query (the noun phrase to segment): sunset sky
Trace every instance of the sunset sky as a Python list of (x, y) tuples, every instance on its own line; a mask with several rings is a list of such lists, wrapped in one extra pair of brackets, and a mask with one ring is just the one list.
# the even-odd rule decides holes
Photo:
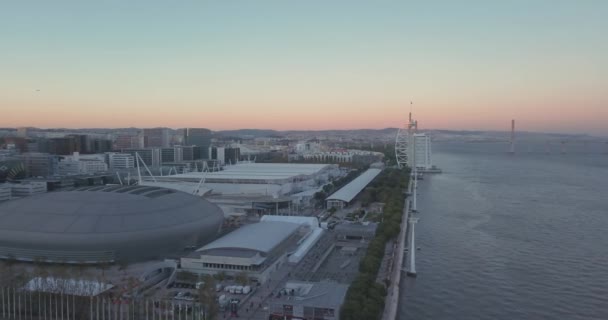
[(509, 130), (510, 119), (516, 118), (520, 130), (608, 135), (608, 0), (437, 1), (268, 1), (123, 1), (4, 1), (0, 7), (0, 127), (30, 126), (45, 127), (207, 127), (215, 130), (244, 128), (303, 129), (380, 128), (402, 126), (410, 109), (410, 100), (422, 128)]

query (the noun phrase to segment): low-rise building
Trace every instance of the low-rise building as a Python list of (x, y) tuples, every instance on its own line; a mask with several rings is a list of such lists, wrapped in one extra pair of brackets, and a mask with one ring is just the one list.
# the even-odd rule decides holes
[(328, 197), (326, 199), (326, 204), (328, 209), (333, 207), (341, 209), (345, 207), (352, 203), (352, 202), (359, 193), (381, 173), (382, 169), (374, 168), (370, 168), (352, 181)]
[(47, 186), (46, 182), (27, 182), (23, 183), (19, 183), (11, 184), (11, 193), (12, 197), (25, 197), (30, 196), (36, 194), (43, 193), (47, 192)]
[(348, 285), (329, 281), (316, 282), (288, 281), (278, 295), (273, 299), (269, 300), (269, 319), (273, 320), (292, 319), (308, 319), (331, 320), (340, 318), (340, 308), (345, 299), (348, 288)]
[(336, 225), (334, 232), (336, 235), (336, 239), (342, 241), (350, 241), (352, 240), (364, 242), (370, 242), (374, 238), (376, 231), (377, 227), (377, 223), (368, 223), (370, 222), (362, 224), (350, 223), (343, 223)]
[(230, 276), (235, 276), (242, 273), (246, 273), (250, 280), (260, 283), (264, 283), (271, 273), (287, 262), (287, 255), (297, 249), (299, 240), (311, 229), (305, 225), (290, 222), (270, 221), (265, 221), (244, 226), (195, 251), (187, 257), (181, 258), (181, 266), (183, 270), (199, 274), (213, 274), (223, 273)]
[(12, 199), (11, 198), (11, 188), (10, 184), (4, 183), (2, 184), (0, 184), (0, 201), (4, 201)]

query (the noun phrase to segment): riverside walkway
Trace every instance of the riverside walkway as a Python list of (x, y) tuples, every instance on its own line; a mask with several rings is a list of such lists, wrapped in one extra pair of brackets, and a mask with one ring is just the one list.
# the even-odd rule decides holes
[[(398, 236), (397, 247), (395, 251), (393, 251), (393, 263), (391, 267), (391, 271), (390, 284), (387, 291), (387, 295), (385, 299), (385, 306), (382, 317), (382, 320), (395, 320), (397, 316), (397, 312), (398, 308), (400, 283), (404, 261), (406, 240), (410, 205), (406, 196), (402, 219), (400, 232)], [(408, 194), (411, 194), (412, 188), (412, 179), (410, 179), (408, 186)]]

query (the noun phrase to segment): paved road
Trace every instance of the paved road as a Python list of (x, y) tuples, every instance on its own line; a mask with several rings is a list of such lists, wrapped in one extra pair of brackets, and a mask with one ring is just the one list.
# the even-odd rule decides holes
[[(279, 289), (283, 288), (283, 286), (288, 279), (288, 275), (292, 273), (294, 268), (286, 263), (278, 270), (272, 273), (270, 279), (264, 284), (256, 288), (256, 290), (248, 299), (241, 302), (238, 313), (240, 319), (261, 320), (268, 320), (268, 310), (264, 310), (268, 305), (271, 293), (276, 293)], [(217, 319), (230, 319), (230, 315), (227, 311), (225, 314), (220, 313)]]

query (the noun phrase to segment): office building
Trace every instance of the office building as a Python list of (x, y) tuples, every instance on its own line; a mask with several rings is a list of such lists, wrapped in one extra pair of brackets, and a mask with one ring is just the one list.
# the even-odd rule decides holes
[(194, 160), (203, 159), (210, 159), (209, 150), (210, 145), (211, 147), (211, 140), (212, 134), (210, 130), (205, 128), (187, 128), (183, 129), (184, 141), (184, 145), (189, 146), (196, 146), (201, 148), (200, 158)]
[(241, 148), (235, 147), (229, 147), (224, 149), (224, 163), (233, 164), (235, 164), (239, 162), (241, 154), (240, 149)]
[(170, 137), (168, 128), (149, 128), (147, 129), (143, 129), (144, 145), (145, 148), (154, 147), (160, 148), (164, 148), (169, 147), (170, 143)]
[(69, 136), (61, 138), (53, 138), (48, 140), (48, 152), (55, 155), (69, 155), (75, 152), (80, 152), (81, 148), (80, 148), (82, 141), (80, 136)]
[(135, 159), (133, 155), (125, 153), (107, 153), (107, 162), (110, 169), (114, 170), (134, 168), (135, 166)]
[(195, 160), (194, 157), (194, 146), (176, 146), (177, 148), (181, 148), (182, 160), (185, 161), (191, 161)]
[(122, 134), (116, 136), (114, 140), (114, 144), (113, 146), (114, 150), (133, 149), (139, 149), (144, 148), (144, 135), (132, 135)]
[(178, 163), (183, 161), (183, 149), (179, 146), (175, 146), (177, 147), (166, 148), (162, 148), (161, 151), (161, 163)]
[(108, 165), (104, 161), (91, 159), (64, 159), (58, 163), (57, 168), (57, 174), (62, 175), (88, 174), (106, 172), (108, 169)]
[(161, 164), (161, 148), (145, 148), (141, 149), (125, 149), (121, 152), (124, 153), (129, 154), (133, 156), (135, 160), (135, 165), (137, 168), (137, 158), (136, 154), (138, 154), (141, 159), (147, 166), (155, 167), (159, 167)]
[[(217, 160), (217, 161), (220, 165), (224, 165), (226, 162), (226, 156), (225, 149), (227, 148), (221, 147), (210, 147), (209, 149), (210, 159), (213, 160)], [(236, 162), (232, 163), (235, 164)]]
[(91, 140), (91, 149), (87, 151), (89, 152), (87, 153), (103, 153), (112, 151), (112, 141), (108, 139), (98, 139), (96, 138)]
[(40, 176), (44, 177), (54, 175), (58, 161), (58, 157), (47, 153), (24, 153), (20, 156), (25, 165), (26, 171), (28, 176), (32, 177), (36, 177)]

